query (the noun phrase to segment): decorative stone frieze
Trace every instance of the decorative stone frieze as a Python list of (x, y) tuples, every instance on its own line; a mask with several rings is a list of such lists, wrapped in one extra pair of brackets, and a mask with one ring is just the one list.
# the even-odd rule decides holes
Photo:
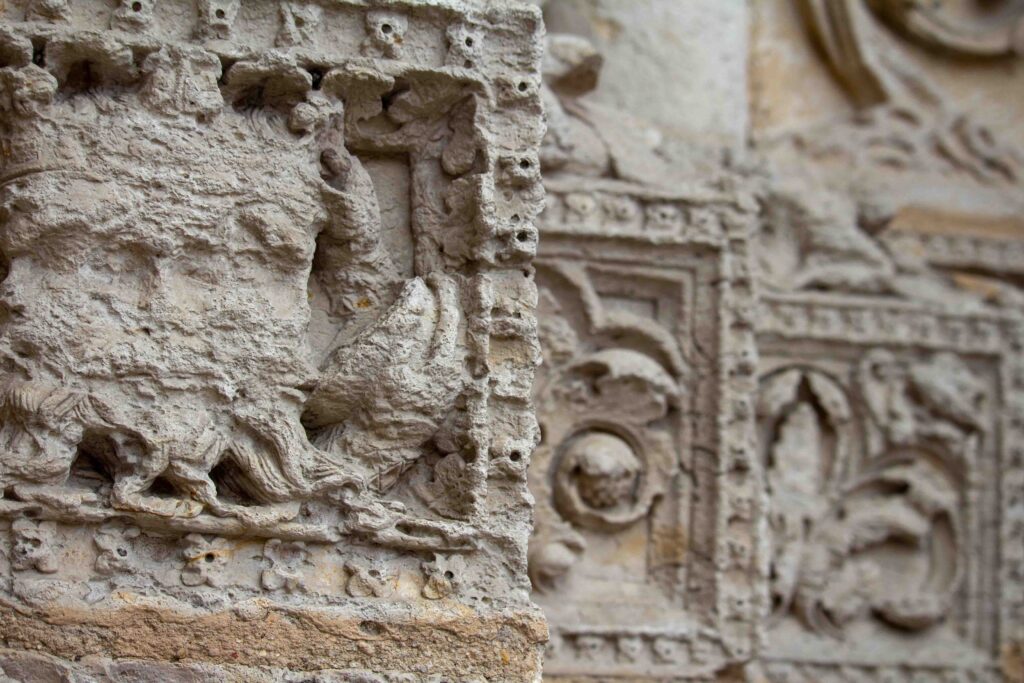
[[(947, 96), (914, 45), (942, 52), (942, 59), (1008, 66), (1019, 52), (1020, 8), (1011, 3), (770, 0), (750, 5), (755, 42), (768, 19), (785, 24), (768, 48), (751, 49), (750, 104), (800, 112), (822, 101), (796, 81), (773, 102), (758, 91), (781, 87), (761, 80), (789, 68), (824, 71), (844, 102), (815, 124), (752, 132), (746, 158), (723, 156), (715, 177), (681, 178), (690, 161), (679, 156), (671, 125), (654, 132), (631, 115), (644, 113), (645, 102), (608, 100), (632, 84), (614, 83), (602, 93), (601, 78), (623, 77), (622, 63), (602, 71), (601, 43), (621, 60), (627, 45), (661, 51), (672, 36), (696, 54), (719, 36), (650, 22), (668, 11), (654, 1), (635, 4), (635, 24), (619, 6), (596, 0), (545, 4), (546, 16), (574, 34), (550, 33), (542, 92), (550, 123), (541, 154), (548, 193), (538, 260), (540, 340), (545, 360), (534, 391), (543, 438), (531, 464), (530, 484), (538, 500), (529, 574), (552, 631), (544, 671), (554, 681), (977, 681), (1018, 680), (1021, 669), (1020, 504), (1024, 482), (1015, 442), (1020, 404), (1020, 264), (1021, 157), (1019, 147), (970, 101)], [(715, 81), (728, 69), (715, 64), (693, 80)], [(815, 65), (780, 37), (805, 43)]]
[(758, 411), (761, 451), (771, 503), (773, 613), (769, 625), (765, 659), (788, 663), (768, 666), (772, 680), (787, 680), (785, 669), (825, 665), (869, 673), (879, 666), (935, 672), (936, 680), (963, 675), (965, 680), (990, 680), (1000, 664), (1019, 615), (1020, 595), (1011, 576), (1020, 573), (1013, 528), (1023, 473), (1015, 444), (1022, 402), (1021, 323), (1017, 316), (997, 312), (958, 314), (918, 303), (829, 295), (764, 298), (759, 336), (762, 358)]
[(578, 96), (593, 87), (600, 61), (585, 40), (550, 34), (544, 87), (550, 124), (542, 154), (547, 191), (538, 268), (540, 336), (544, 359), (534, 390), (542, 437), (530, 467), (531, 488), (537, 500), (529, 566), (537, 603), (544, 608), (552, 629), (544, 671), (555, 678), (618, 676), (631, 680), (715, 676), (731, 665), (749, 659), (757, 646), (759, 615), (766, 608), (764, 499), (761, 469), (754, 450), (754, 415), (750, 402), (756, 386), (757, 359), (754, 342), (754, 283), (750, 272), (747, 240), (756, 207), (752, 197), (707, 186), (673, 187), (667, 177), (656, 178), (659, 159), (634, 141), (614, 112), (593, 108)]

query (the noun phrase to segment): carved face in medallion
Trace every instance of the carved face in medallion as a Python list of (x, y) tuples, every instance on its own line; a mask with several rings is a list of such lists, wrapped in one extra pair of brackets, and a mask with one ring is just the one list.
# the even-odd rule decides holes
[(634, 498), (640, 475), (640, 464), (629, 444), (618, 436), (602, 432), (594, 432), (581, 437), (571, 445), (565, 456), (567, 462), (566, 467), (571, 467), (579, 495), (586, 504), (597, 509), (612, 508), (621, 504), (629, 504)]

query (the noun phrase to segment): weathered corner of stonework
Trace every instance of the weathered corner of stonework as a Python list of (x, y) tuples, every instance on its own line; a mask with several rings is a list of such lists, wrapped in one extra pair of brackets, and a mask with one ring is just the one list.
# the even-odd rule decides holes
[(533, 681), (539, 677), (546, 622), (530, 601), (526, 562), (532, 503), (525, 471), (538, 436), (530, 389), (539, 357), (533, 260), (543, 199), (538, 152), (544, 129), (539, 94), (542, 25), (539, 10), (514, 3), (183, 0), (15, 0), (0, 7), (0, 251), (4, 270), (0, 292), (0, 532), (1, 667), (8, 676), (196, 676), (201, 679), (284, 680), (310, 670), (367, 680)]

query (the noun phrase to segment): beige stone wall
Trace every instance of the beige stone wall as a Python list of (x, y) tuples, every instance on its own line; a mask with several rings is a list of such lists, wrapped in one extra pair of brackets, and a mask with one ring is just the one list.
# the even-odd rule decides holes
[(8, 0), (0, 9), (0, 681), (202, 681), (434, 683), (746, 681), (750, 683), (976, 683), (1024, 681), (1024, 4), (1011, 0)]
[(549, 680), (1021, 681), (1023, 472), (1017, 441), (1022, 403), (1020, 258), (1024, 244), (1024, 75), (1022, 7), (1012, 2), (914, 2), (799, 0), (621, 2), (548, 0), (549, 133), (542, 157), (548, 194), (538, 259), (541, 341), (545, 356), (535, 391), (543, 438), (530, 467), (537, 502), (530, 574), (552, 632), (544, 667)]

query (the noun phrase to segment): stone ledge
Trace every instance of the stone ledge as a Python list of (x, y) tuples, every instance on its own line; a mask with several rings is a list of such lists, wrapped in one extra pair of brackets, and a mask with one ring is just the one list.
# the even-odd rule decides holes
[(13, 650), (43, 650), (63, 660), (78, 661), (92, 657), (158, 660), (178, 664), (253, 667), (295, 672), (340, 669), (373, 672), (413, 672), (453, 677), (452, 680), (531, 681), (541, 666), (541, 645), (547, 638), (547, 627), (539, 610), (519, 609), (478, 612), (462, 606), (428, 606), (415, 610), (382, 610), (379, 620), (368, 618), (367, 610), (293, 608), (261, 600), (249, 600), (230, 609), (214, 612), (191, 612), (156, 604), (128, 604), (118, 608), (87, 609), (49, 608), (31, 610), (8, 603), (0, 607), (0, 639)]

